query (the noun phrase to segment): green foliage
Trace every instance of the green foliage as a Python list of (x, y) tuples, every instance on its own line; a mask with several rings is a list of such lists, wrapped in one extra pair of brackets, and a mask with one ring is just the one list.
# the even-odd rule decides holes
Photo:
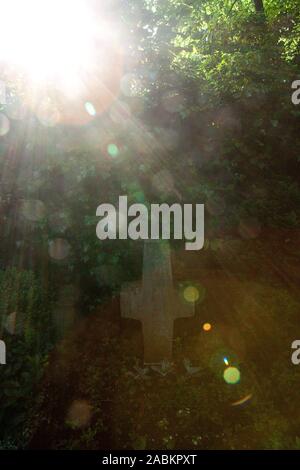
[[(69, 127), (45, 128), (30, 116), (30, 130), (26, 143), (15, 159), (9, 157), (7, 140), (0, 143), (0, 170), (6, 176), (0, 201), (6, 220), (16, 220), (20, 201), (28, 199), (39, 200), (45, 205), (45, 217), (33, 223), (23, 220), (16, 226), (8, 224), (3, 227), (5, 241), (1, 247), (0, 257), (6, 263), (6, 256), (13, 252), (17, 260), (25, 254), (32, 253), (39, 269), (49, 269), (57, 279), (60, 275), (79, 278), (84, 295), (82, 300), (87, 311), (112, 293), (118, 292), (122, 283), (138, 276), (141, 263), (141, 247), (127, 241), (101, 242), (95, 236), (97, 206), (104, 202), (116, 203), (118, 195), (127, 194), (130, 202), (174, 202), (178, 197), (182, 201), (217, 205), (222, 201), (223, 213), (205, 215), (207, 236), (218, 237), (220, 232), (236, 232), (240, 218), (255, 217), (261, 225), (299, 227), (299, 162), (300, 142), (298, 136), (300, 111), (291, 103), (291, 82), (297, 78), (299, 58), (299, 3), (294, 1), (264, 0), (265, 21), (256, 13), (253, 0), (241, 2), (216, 0), (194, 1), (164, 1), (150, 0), (137, 2), (129, 0), (123, 6), (118, 4), (120, 27), (124, 34), (124, 73), (132, 74), (140, 85), (133, 97), (121, 93), (107, 112), (85, 127), (73, 129)], [(71, 246), (70, 256), (63, 263), (47, 258), (48, 244), (56, 237), (63, 237)], [(154, 188), (153, 179), (161, 171), (166, 171), (174, 181), (174, 190), (162, 184)], [(16, 139), (21, 133), (16, 125), (10, 132)], [(119, 150), (110, 156), (109, 147)], [(21, 248), (16, 249), (16, 243), (22, 243)]]
[(51, 317), (52, 297), (45, 289), (35, 275), (29, 271), (20, 271), (15, 268), (0, 272), (0, 294), (2, 338), (5, 342), (7, 354), (6, 365), (0, 367), (0, 380), (1, 384), (0, 393), (1, 408), (0, 413), (0, 439), (8, 440), (22, 447), (27, 441), (29, 430), (26, 426), (31, 411), (36, 399), (36, 387), (41, 378), (45, 366), (47, 362), (47, 355), (52, 345)]
[(51, 299), (34, 273), (30, 271), (21, 271), (16, 268), (11, 268), (4, 271), (0, 271), (0, 321), (2, 325), (2, 332), (8, 326), (8, 331), (11, 331), (23, 338), (27, 346), (32, 350), (40, 351), (50, 342), (51, 334)]

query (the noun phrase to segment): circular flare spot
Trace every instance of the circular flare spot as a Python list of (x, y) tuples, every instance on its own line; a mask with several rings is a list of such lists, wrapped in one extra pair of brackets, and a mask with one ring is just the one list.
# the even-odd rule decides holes
[(82, 428), (88, 426), (90, 423), (92, 415), (92, 407), (87, 401), (83, 400), (75, 400), (71, 405), (68, 411), (66, 422), (70, 427), (75, 428)]
[(16, 312), (13, 312), (6, 317), (4, 326), (7, 331), (12, 335), (15, 334), (16, 330), (17, 314)]
[(223, 374), (223, 377), (226, 383), (231, 384), (237, 384), (240, 380), (240, 371), (235, 367), (234, 367), (231, 366), (226, 368)]
[(38, 200), (23, 200), (22, 203), (21, 208), (21, 212), (23, 216), (24, 217), (28, 220), (32, 222), (37, 222), (41, 220), (42, 220), (46, 213), (46, 209), (44, 204), (42, 201)]
[(92, 103), (88, 102), (85, 103), (85, 108), (87, 112), (90, 116), (96, 116), (96, 111)]
[(200, 296), (199, 290), (194, 286), (189, 286), (184, 289), (184, 297), (187, 302), (189, 302), (194, 303), (198, 301)]
[(200, 285), (186, 285), (183, 290), (183, 294), (182, 294), (185, 301), (191, 303), (195, 303), (203, 301), (205, 294), (206, 291), (204, 287)]
[(203, 330), (207, 332), (211, 330), (212, 329), (212, 325), (209, 323), (204, 323), (203, 326)]
[(110, 156), (114, 158), (118, 156), (119, 152), (119, 150), (116, 144), (109, 144), (107, 148), (107, 151)]
[(56, 260), (62, 260), (66, 258), (69, 254), (70, 252), (70, 248), (71, 248), (68, 242), (62, 238), (56, 238), (49, 243), (49, 253), (50, 257)]

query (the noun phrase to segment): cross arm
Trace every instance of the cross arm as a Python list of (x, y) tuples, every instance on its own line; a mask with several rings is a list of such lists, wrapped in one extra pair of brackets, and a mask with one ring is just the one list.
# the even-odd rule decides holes
[(178, 298), (179, 297), (177, 294), (177, 299), (175, 296), (175, 300), (173, 303), (173, 316), (174, 320), (178, 318), (186, 318), (193, 317), (195, 314), (195, 306), (192, 302), (191, 304), (184, 303), (182, 299)]

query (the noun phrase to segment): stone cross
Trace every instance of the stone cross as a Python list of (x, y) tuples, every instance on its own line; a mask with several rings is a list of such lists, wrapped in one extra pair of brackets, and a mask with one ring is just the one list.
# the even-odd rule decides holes
[(181, 317), (190, 317), (194, 315), (194, 305), (188, 305), (183, 303), (173, 286), (170, 247), (167, 242), (156, 240), (147, 240), (144, 245), (142, 282), (133, 283), (121, 291), (121, 313), (122, 317), (135, 319), (141, 321), (142, 325), (144, 345), (144, 364), (156, 364), (165, 361), (171, 361), (172, 357), (172, 352), (173, 330), (174, 320)]

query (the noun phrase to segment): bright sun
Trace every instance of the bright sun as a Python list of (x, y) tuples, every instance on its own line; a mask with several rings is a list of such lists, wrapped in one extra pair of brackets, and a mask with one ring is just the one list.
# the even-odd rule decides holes
[[(113, 26), (87, 7), (87, 0), (0, 0), (1, 25), (0, 32), (0, 63), (6, 70), (20, 73), (30, 84), (31, 90), (37, 96), (38, 90), (49, 90), (49, 85), (61, 94), (59, 99), (61, 112), (66, 103), (60, 104), (65, 99), (73, 101), (79, 97), (89, 102), (93, 97), (98, 101), (97, 106), (102, 108), (101, 100), (108, 103), (111, 98), (98, 95), (110, 87), (109, 83), (118, 75), (119, 59), (115, 44), (116, 35)], [(69, 116), (64, 119), (70, 121), (73, 110), (69, 108)], [(113, 94), (117, 90), (114, 84)]]
[(39, 81), (47, 79), (56, 80), (67, 82), (83, 70), (93, 65), (94, 42), (96, 31), (92, 16), (81, 0), (0, 0), (1, 9), (0, 52), (0, 60), (20, 68), (34, 80)]

